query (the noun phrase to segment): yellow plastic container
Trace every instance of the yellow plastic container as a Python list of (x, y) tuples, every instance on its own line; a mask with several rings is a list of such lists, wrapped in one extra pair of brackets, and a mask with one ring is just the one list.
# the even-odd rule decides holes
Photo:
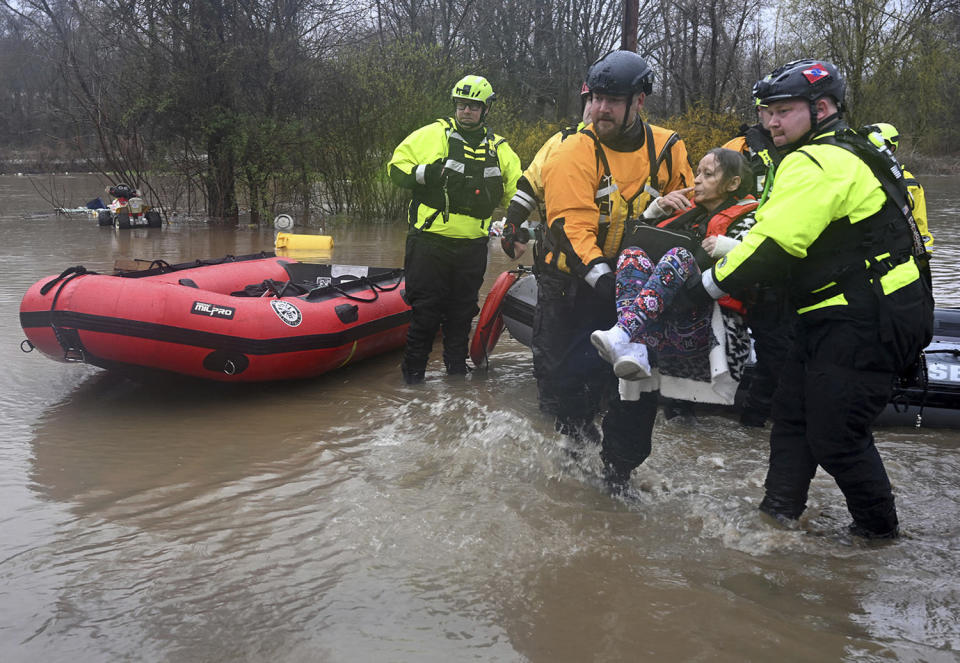
[(275, 242), (275, 248), (280, 249), (319, 249), (328, 250), (333, 247), (333, 240), (332, 236), (322, 235), (315, 235), (295, 234), (281, 232), (277, 234)]

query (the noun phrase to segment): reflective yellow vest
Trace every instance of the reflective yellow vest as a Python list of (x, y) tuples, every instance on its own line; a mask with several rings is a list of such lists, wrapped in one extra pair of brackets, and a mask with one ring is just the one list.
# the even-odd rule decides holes
[[(521, 171), (519, 158), (504, 138), (486, 129), (478, 146), (471, 146), (458, 131), (454, 119), (440, 119), (413, 132), (396, 148), (388, 166), (407, 174), (413, 194), (409, 209), (408, 222), (416, 229), (448, 237), (474, 239), (488, 236), (491, 213), (496, 206), (506, 206), (514, 194)], [(439, 161), (443, 164), (444, 173), (442, 185), (428, 186), (416, 180), (415, 173), (417, 167)]]

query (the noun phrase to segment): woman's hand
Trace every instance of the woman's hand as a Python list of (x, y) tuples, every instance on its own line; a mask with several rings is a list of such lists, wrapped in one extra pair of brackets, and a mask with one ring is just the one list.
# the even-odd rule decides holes
[(701, 242), (701, 246), (711, 258), (719, 258), (724, 256), (728, 253), (740, 243), (739, 241), (729, 237), (720, 235), (722, 236), (708, 236)]
[(710, 257), (716, 257), (714, 253), (717, 245), (717, 236), (708, 236), (701, 242), (701, 246)]
[(694, 190), (694, 186), (672, 191), (656, 199), (657, 204), (663, 211), (682, 211), (694, 206), (694, 204), (686, 194)]

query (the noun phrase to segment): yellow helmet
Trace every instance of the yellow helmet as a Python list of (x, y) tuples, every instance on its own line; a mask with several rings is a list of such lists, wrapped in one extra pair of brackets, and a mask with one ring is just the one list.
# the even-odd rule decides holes
[(484, 77), (476, 75), (467, 75), (457, 82), (452, 91), (452, 95), (453, 100), (461, 99), (465, 100), (481, 102), (485, 107), (489, 107), (490, 103), (496, 98), (492, 86)]
[(894, 125), (887, 123), (877, 123), (869, 126), (872, 132), (876, 132), (880, 134), (889, 149), (893, 152), (897, 151), (899, 144), (899, 133)]

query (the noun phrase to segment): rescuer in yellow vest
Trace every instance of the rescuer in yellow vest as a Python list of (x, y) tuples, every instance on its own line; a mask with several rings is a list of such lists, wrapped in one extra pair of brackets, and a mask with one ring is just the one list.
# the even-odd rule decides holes
[(774, 396), (770, 459), (760, 510), (783, 524), (794, 524), (807, 507), (808, 490), (819, 465), (830, 474), (842, 491), (853, 520), (849, 528), (854, 535), (872, 538), (892, 538), (898, 535), (898, 518), (890, 482), (872, 435), (871, 426), (891, 398), (895, 377), (909, 369), (932, 336), (933, 300), (916, 264), (926, 256), (924, 246), (910, 212), (903, 175), (893, 156), (843, 124), (845, 82), (835, 66), (824, 60), (795, 60), (773, 71), (755, 86), (755, 96), (772, 111), (768, 127), (775, 143), (786, 154), (776, 171), (776, 183), (767, 201), (756, 211), (756, 223), (741, 243), (696, 281), (691, 281), (690, 298), (736, 296), (758, 283), (785, 282), (798, 317), (795, 340)]
[(423, 381), (429, 354), (438, 331), (443, 334), (443, 358), (447, 374), (460, 375), (467, 373), (468, 340), (472, 318), (479, 312), (478, 295), (486, 267), (490, 221), (494, 208), (507, 206), (514, 194), (521, 171), (519, 158), (504, 138), (489, 130), (485, 121), (495, 95), (489, 82), (481, 76), (468, 75), (456, 83), (452, 91), (455, 113), (453, 118), (439, 119), (413, 132), (396, 148), (388, 166), (391, 179), (396, 185), (412, 191), (408, 220), (410, 228), (406, 242), (405, 262), (406, 296), (413, 310), (402, 365), (402, 375), (409, 385)]

